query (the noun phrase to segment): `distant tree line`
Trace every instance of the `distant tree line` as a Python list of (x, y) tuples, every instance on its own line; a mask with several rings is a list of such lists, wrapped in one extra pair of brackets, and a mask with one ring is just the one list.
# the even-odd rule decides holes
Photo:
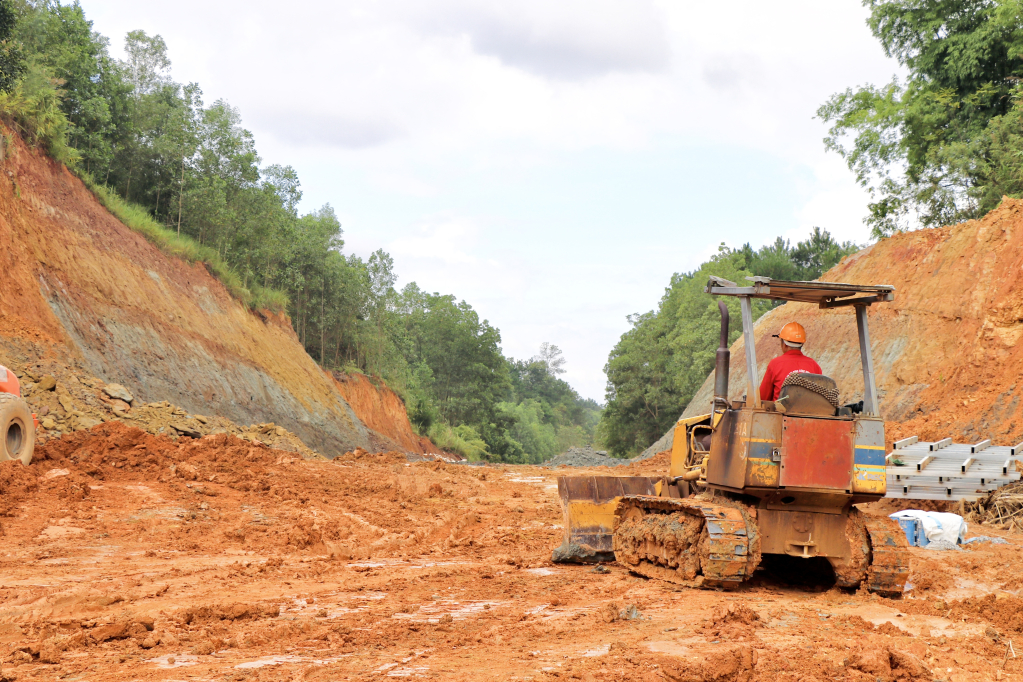
[(0, 114), (26, 138), (75, 171), (120, 218), (174, 253), (205, 262), (248, 305), (287, 312), (306, 351), (325, 368), (380, 376), (404, 398), (414, 425), (441, 445), (472, 457), (524, 462), (546, 459), (564, 447), (591, 442), (601, 407), (583, 399), (559, 376), (560, 353), (547, 352), (524, 362), (503, 356), (500, 332), (457, 297), (421, 291), (413, 282), (397, 292), (392, 258), (380, 249), (366, 260), (344, 252), (343, 230), (331, 205), (301, 215), (301, 185), (292, 166), (263, 165), (252, 134), (242, 126), (240, 112), (221, 99), (207, 105), (199, 85), (172, 80), (167, 46), (161, 37), (134, 30), (126, 35), (124, 61), (111, 57), (108, 40), (94, 31), (79, 2), (63, 4), (58, 0), (0, 0)]
[[(611, 352), (604, 369), (607, 376), (606, 405), (599, 424), (599, 437), (614, 455), (623, 457), (636, 454), (654, 442), (673, 425), (713, 369), (719, 337), (720, 319), (716, 298), (702, 291), (712, 274), (738, 283), (753, 275), (788, 280), (813, 280), (860, 247), (850, 242), (837, 243), (826, 230), (815, 228), (809, 238), (792, 246), (789, 241), (779, 238), (771, 244), (755, 250), (748, 243), (735, 250), (721, 244), (718, 253), (694, 271), (674, 275), (656, 311), (628, 316), (632, 328), (625, 333)], [(733, 322), (730, 327), (729, 343), (741, 334), (738, 300), (726, 299)], [(770, 300), (753, 300), (753, 311), (755, 320), (774, 307)]]

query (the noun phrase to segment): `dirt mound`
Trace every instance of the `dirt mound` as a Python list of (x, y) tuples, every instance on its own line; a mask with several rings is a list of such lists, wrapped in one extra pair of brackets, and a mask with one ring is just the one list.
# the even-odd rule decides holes
[[(44, 365), (42, 374), (58, 375), (60, 367), (85, 378), (96, 377), (128, 387), (139, 403), (169, 401), (191, 415), (219, 415), (238, 424), (278, 424), (329, 457), (355, 448), (423, 450), (423, 443), (408, 439), (399, 443), (366, 427), (339, 392), (333, 380), (305, 353), (286, 316), (251, 311), (231, 296), (204, 266), (170, 258), (115, 219), (67, 169), (24, 145), (15, 132), (4, 129), (9, 141), (0, 162), (9, 181), (0, 187), (0, 357), (0, 364), (15, 367)], [(388, 426), (387, 417), (402, 410), (391, 404), (389, 413), (371, 415), (379, 427)], [(97, 419), (87, 411), (74, 406), (78, 419)], [(73, 392), (74, 384), (63, 382)]]
[[(405, 453), (395, 451), (381, 454), (357, 451), (336, 460), (323, 471), (302, 466), (303, 458), (222, 432), (197, 438), (173, 438), (150, 434), (116, 420), (51, 440), (38, 447), (31, 468), (0, 466), (0, 482), (7, 505), (26, 501), (36, 489), (61, 495), (74, 507), (98, 487), (142, 481), (145, 486), (166, 485), (177, 494), (187, 494), (190, 512), (212, 523), (236, 517), (212, 539), (194, 538), (186, 542), (212, 542), (251, 549), (309, 548), (346, 557), (400, 556), (414, 546), (448, 546), (463, 542), (476, 517), (434, 517), (431, 500), (465, 500), (479, 493), (486, 473), (438, 461), (408, 464)], [(341, 513), (309, 517), (302, 507), (332, 505), (334, 500), (345, 500)], [(225, 510), (214, 516), (213, 507)]]
[(703, 629), (708, 640), (723, 639), (730, 641), (739, 641), (755, 639), (754, 633), (756, 628), (762, 625), (760, 615), (745, 602), (731, 602), (716, 609)]
[(360, 448), (353, 451), (347, 452), (335, 461), (342, 462), (352, 462), (356, 461), (377, 463), (377, 464), (400, 463), (406, 462), (407, 458), (405, 453), (396, 451), (377, 453), (370, 453)]
[(0, 462), (0, 516), (13, 516), (18, 504), (27, 496), (35, 492), (38, 487), (38, 480), (36, 475), (32, 473), (17, 460)]
[[(224, 417), (196, 415), (168, 402), (141, 403), (123, 386), (107, 384), (99, 379), (73, 371), (80, 368), (64, 366), (55, 360), (49, 359), (28, 365), (10, 367), (21, 380), (21, 392), (40, 421), (37, 437), (39, 444), (64, 434), (88, 429), (100, 423), (118, 420), (155, 435), (166, 435), (172, 438), (185, 437), (196, 438), (207, 435), (223, 433), (234, 434), (245, 440), (300, 454), (308, 458), (320, 457), (293, 433), (273, 423), (241, 426)], [(111, 397), (111, 393), (119, 395), (126, 400)]]
[(606, 466), (610, 467), (628, 464), (630, 460), (612, 457), (605, 451), (597, 451), (588, 445), (584, 447), (573, 447), (545, 462), (543, 466), (552, 467), (562, 466), (587, 467)]
[(273, 605), (260, 603), (252, 604), (235, 603), (228, 605), (219, 604), (188, 607), (181, 615), (181, 620), (187, 624), (209, 621), (229, 621), (248, 620), (275, 617), (279, 615), (280, 607)]
[(910, 682), (933, 679), (931, 672), (916, 656), (895, 648), (873, 644), (875, 645), (860, 646), (849, 655), (844, 664), (849, 668), (879, 679), (888, 680), (903, 680)]

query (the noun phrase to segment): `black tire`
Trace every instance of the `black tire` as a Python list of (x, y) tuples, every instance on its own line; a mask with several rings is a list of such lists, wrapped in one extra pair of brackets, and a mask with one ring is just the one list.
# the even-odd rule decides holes
[(31, 463), (34, 449), (35, 431), (33, 418), (30, 410), (26, 402), (18, 396), (7, 393), (0, 393), (0, 461), (18, 459), (26, 466)]

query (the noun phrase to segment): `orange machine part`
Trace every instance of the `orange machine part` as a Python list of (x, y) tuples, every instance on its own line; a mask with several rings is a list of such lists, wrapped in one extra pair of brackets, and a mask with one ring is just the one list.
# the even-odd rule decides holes
[(10, 393), (20, 397), (20, 382), (13, 372), (5, 367), (0, 366), (0, 393)]
[[(20, 386), (20, 382), (14, 373), (0, 364), (0, 393), (10, 393), (21, 397)], [(38, 429), (39, 423), (37, 415), (33, 413), (34, 428)]]
[(854, 459), (853, 421), (791, 417), (783, 417), (783, 428), (779, 485), (786, 487), (828, 488), (847, 491), (851, 490)]

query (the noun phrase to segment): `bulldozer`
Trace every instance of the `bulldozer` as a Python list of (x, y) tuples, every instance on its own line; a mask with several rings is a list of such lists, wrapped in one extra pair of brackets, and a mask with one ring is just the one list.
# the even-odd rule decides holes
[[(675, 426), (668, 473), (661, 477), (565, 476), (557, 478), (564, 514), (564, 543), (553, 552), (554, 562), (572, 563), (615, 561), (639, 575), (695, 587), (735, 588), (751, 578), (765, 556), (784, 555), (789, 565), (802, 559), (828, 560), (840, 587), (861, 587), (883, 596), (901, 596), (909, 573), (907, 539), (898, 524), (887, 517), (867, 516), (853, 505), (878, 500), (886, 495), (884, 423), (880, 416), (866, 310), (872, 304), (894, 300), (894, 286), (775, 280), (752, 276), (748, 286), (711, 276), (705, 293), (739, 298), (748, 382), (744, 397), (729, 397), (729, 311), (720, 300), (721, 327), (714, 374), (714, 393), (708, 413), (679, 420)], [(851, 308), (855, 312), (864, 385), (863, 401), (840, 406), (837, 387), (830, 377), (802, 372), (790, 374), (775, 401), (761, 400), (752, 313), (752, 299), (816, 303), (821, 308)]]

